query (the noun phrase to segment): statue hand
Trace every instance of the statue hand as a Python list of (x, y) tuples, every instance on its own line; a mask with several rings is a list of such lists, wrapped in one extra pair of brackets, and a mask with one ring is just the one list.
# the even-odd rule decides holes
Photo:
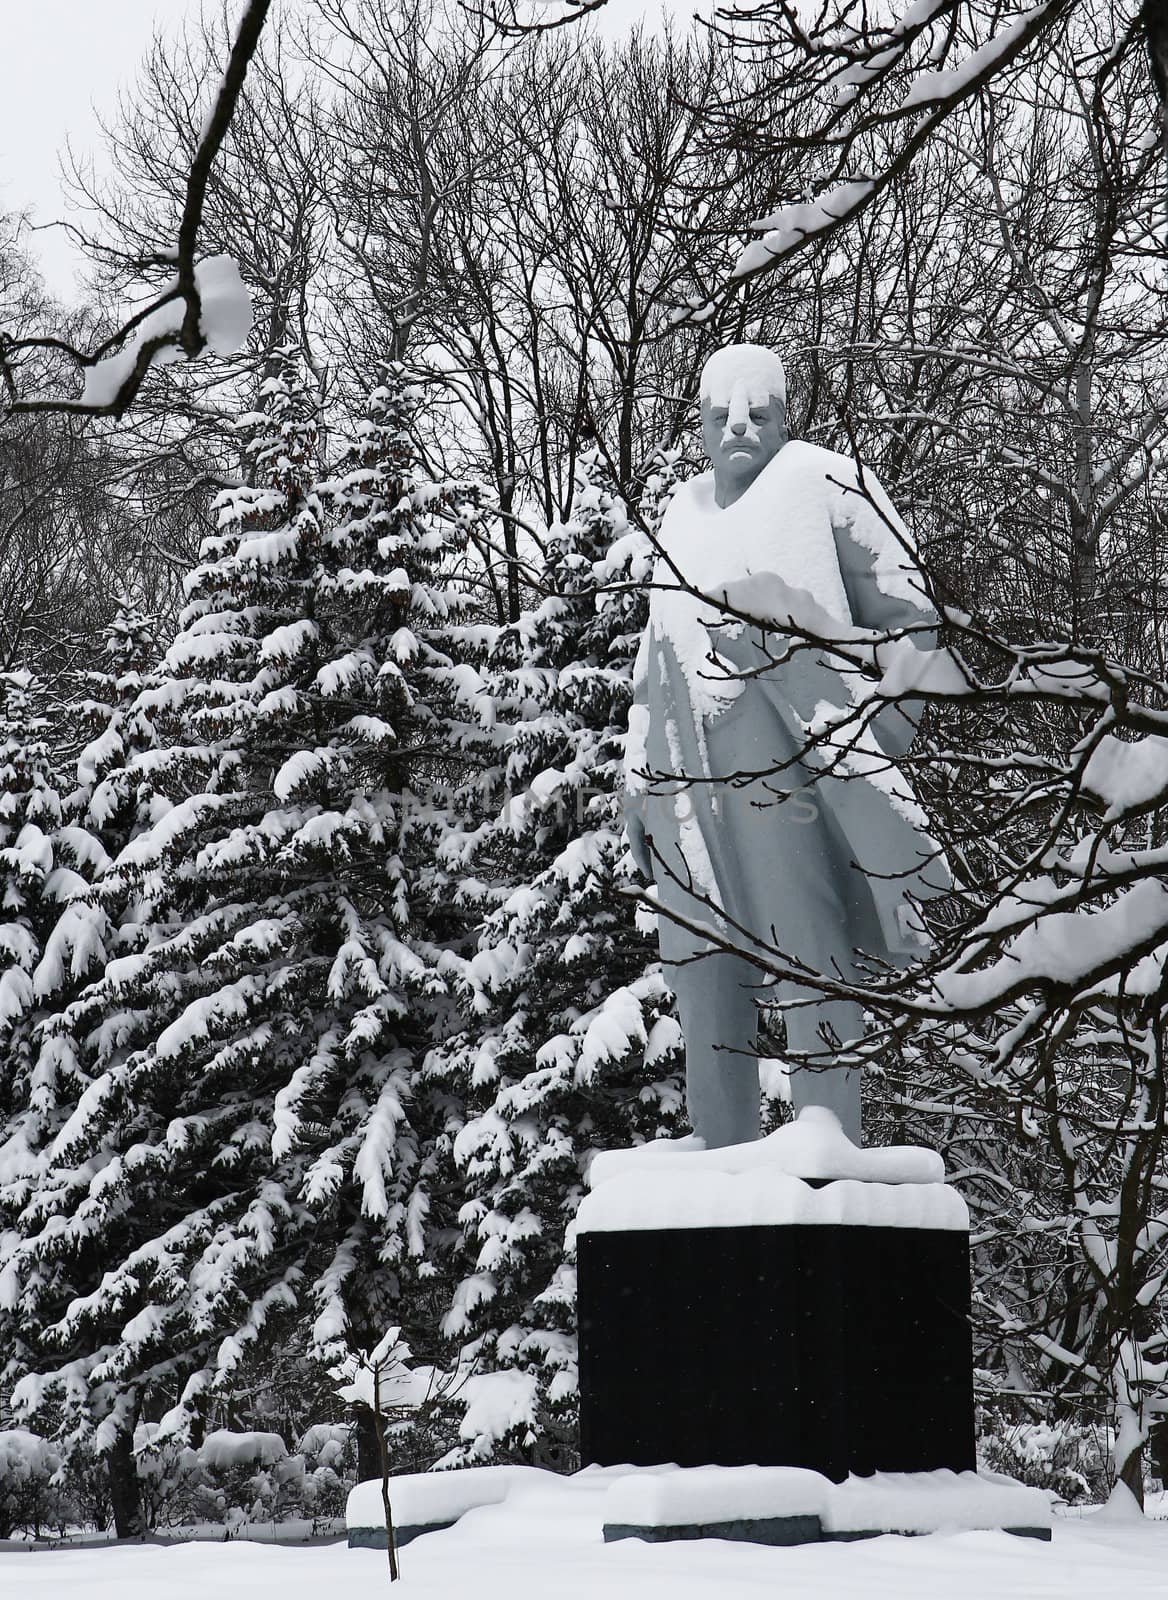
[(643, 820), (640, 816), (634, 813), (627, 813), (625, 819), (626, 830), (630, 848), (635, 864), (643, 876), (651, 883), (655, 882), (655, 871), (652, 856), (649, 848)]

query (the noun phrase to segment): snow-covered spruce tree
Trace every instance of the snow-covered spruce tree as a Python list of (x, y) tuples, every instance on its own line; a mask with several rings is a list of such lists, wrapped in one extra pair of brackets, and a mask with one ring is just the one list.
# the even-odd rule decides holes
[[(78, 1093), (74, 1056), (67, 1037), (47, 1036), (56, 1012), (100, 972), (110, 953), (109, 918), (94, 897), (94, 884), (110, 861), (105, 842), (91, 824), (88, 803), (108, 728), (84, 750), (79, 766), (90, 779), (70, 794), (57, 769), (60, 752), (53, 749), (48, 699), (43, 687), (23, 671), (0, 676), (0, 1223), (11, 1206), (23, 1203), (31, 1153), (45, 1132), (47, 1115), (69, 1074)], [(91, 705), (53, 706), (57, 721), (84, 727), (87, 714), (110, 709)], [(0, 1371), (5, 1371), (15, 1346), (3, 1324), (5, 1280), (0, 1278)]]
[[(35, 1014), (53, 956), (50, 947), (60, 914), (61, 875), (57, 870), (62, 807), (40, 687), (27, 671), (0, 673), (0, 1149), (13, 1131), (35, 1058)], [(7, 1170), (0, 1166), (0, 1183)]]
[(644, 593), (636, 588), (652, 555), (646, 537), (629, 531), (625, 510), (590, 452), (582, 461), (571, 519), (550, 531), (545, 601), (501, 635), (490, 663), (490, 685), (500, 705), (517, 709), (494, 820), (478, 834), (477, 847), (509, 889), (487, 918), (465, 982), (466, 1024), (460, 1036), (432, 1053), (429, 1065), (469, 1107), (455, 1150), (467, 1190), (461, 1216), (466, 1268), (445, 1323), (476, 1361), (472, 1386), (497, 1385), (502, 1403), (484, 1405), (482, 1415), (505, 1420), (476, 1431), (473, 1405), (463, 1459), (481, 1459), (497, 1448), (572, 1446), (575, 1393), (574, 1270), (564, 1239), (581, 1197), (591, 1153), (681, 1131), (680, 1038), (650, 932), (638, 922), (617, 795), (635, 652), (644, 620)]
[(361, 1306), (373, 1320), (429, 1275), (430, 1171), (455, 1119), (440, 1088), (416, 1071), (447, 1006), (444, 937), (460, 933), (451, 895), (431, 914), (438, 814), (403, 799), (410, 779), (434, 751), (457, 754), (477, 681), (443, 647), (457, 631), (458, 589), (443, 576), (475, 511), (464, 491), (419, 477), (407, 441), (410, 394), (400, 379), (377, 396), (349, 469), (321, 495), (314, 490), (315, 405), (289, 359), (263, 387), (263, 410), (247, 418), (252, 482), (220, 497), (220, 525), (190, 577), (179, 635), (139, 701), (160, 728), (161, 749), (132, 759), (168, 808), (120, 854), (108, 877), (138, 894), (146, 937), (66, 1010), (65, 1023), (86, 1052), (88, 1083), (39, 1152), (35, 1178), (5, 1251), (9, 1302), (28, 1330), (34, 1369), (14, 1387), (14, 1406), (30, 1419), (55, 1417), (65, 1438), (99, 1451), (123, 1449), (138, 1415), (162, 1421), (155, 1442), (181, 1433), (210, 1406), (247, 1352), (304, 1321), (324, 1344), (343, 1342)]
[(7, 976), (0, 980), (0, 1044), (6, 1112), (0, 1204), (22, 1191), (8, 1188), (23, 1165), (17, 1154), (24, 1142), (44, 1140), (43, 1113), (61, 1099), (63, 1074), (70, 1075), (77, 1095), (85, 1086), (77, 1077), (75, 1051), (56, 1014), (120, 951), (111, 935), (110, 907), (100, 897), (100, 879), (113, 858), (151, 818), (139, 783), (131, 788), (124, 766), (128, 756), (154, 746), (153, 728), (136, 703), (154, 646), (151, 621), (123, 604), (106, 632), (104, 669), (86, 673), (76, 688), (82, 692), (58, 712), (58, 720), (86, 740), (75, 763), (76, 785), (71, 789), (54, 775), (49, 720), (36, 709), (43, 696), (26, 674), (12, 674), (2, 684), (3, 750), (0, 809), (4, 845)]
[[(473, 529), (491, 516), (478, 483), (432, 479), (422, 470), (413, 440), (422, 395), (400, 368), (389, 368), (387, 384), (373, 393), (347, 469), (321, 488), (330, 513), (336, 604), (374, 608), (383, 632), (336, 662), (337, 691), (359, 703), (363, 694), (388, 693), (396, 738), (383, 744), (379, 771), (389, 856), (366, 893), (381, 896), (390, 916), (376, 952), (386, 989), (375, 1001), (389, 1047), (376, 1071), (376, 1095), (347, 1090), (334, 1115), (339, 1142), (322, 1145), (312, 1181), (326, 1183), (338, 1158), (352, 1162), (352, 1176), (333, 1194), (329, 1231), (314, 1259), (312, 1352), (325, 1367), (345, 1349), (372, 1348), (391, 1324), (399, 1324), (418, 1358), (437, 1362), (445, 1343), (440, 1324), (450, 1295), (449, 1255), (457, 1240), (458, 1180), (452, 1151), (465, 1111), (448, 1086), (424, 1072), (426, 1051), (457, 1028), (460, 1015), (453, 984), (475, 946), (485, 886), (462, 870), (466, 829), (477, 822), (481, 771), (496, 763), (495, 705), (478, 670), (498, 629), (485, 618), (464, 564)], [(281, 1115), (294, 1120), (281, 1137), (305, 1139), (298, 1102), (312, 1106), (315, 1078), (328, 1079), (319, 1055), (288, 1095)], [(369, 1417), (358, 1414), (361, 1470), (367, 1476), (381, 1469)], [(434, 1451), (421, 1439), (418, 1464), (428, 1466)], [(357, 1032), (363, 1063), (374, 1059)]]
[[(8, 857), (23, 891), (23, 925), (33, 936), (24, 942), (29, 966), (20, 1016), (11, 1016), (0, 1047), (4, 1099), (0, 1149), (0, 1379), (6, 1388), (25, 1374), (36, 1352), (27, 1340), (16, 1274), (6, 1268), (7, 1246), (21, 1242), (13, 1223), (29, 1201), (42, 1152), (89, 1083), (88, 1064), (68, 1021), (68, 1008), (109, 962), (136, 948), (142, 936), (134, 898), (123, 890), (107, 894), (102, 880), (112, 860), (152, 818), (148, 777), (126, 773), (127, 760), (154, 747), (154, 729), (138, 704), (145, 668), (155, 652), (152, 622), (126, 602), (107, 628), (101, 667), (83, 675), (76, 696), (57, 718), (73, 735), (90, 736), (76, 759), (76, 785), (57, 794), (48, 771), (47, 722), (32, 713), (28, 686), (17, 685), (6, 699), (9, 716), (5, 783), (8, 807), (25, 812)], [(126, 1471), (111, 1473), (112, 1499), (121, 1512)], [(70, 1295), (73, 1281), (65, 1272), (57, 1292)], [(25, 793), (22, 806), (16, 796), (22, 774)]]
[(158, 745), (158, 735), (145, 691), (158, 656), (157, 618), (142, 611), (131, 596), (124, 596), (105, 631), (99, 666), (85, 675), (73, 718), (89, 736), (76, 761), (77, 788), (66, 798), (67, 820), (84, 828), (102, 844), (107, 861), (113, 861), (133, 838), (156, 820), (149, 762), (143, 758)]

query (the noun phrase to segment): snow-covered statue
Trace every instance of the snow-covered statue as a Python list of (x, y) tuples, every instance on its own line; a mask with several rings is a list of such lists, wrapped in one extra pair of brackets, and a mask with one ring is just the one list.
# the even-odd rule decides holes
[[(805, 648), (782, 660), (781, 629), (763, 633), (728, 614), (718, 600), (752, 616), (795, 618), (819, 639), (852, 630), (927, 629), (933, 618), (903, 525), (872, 475), (853, 460), (787, 435), (785, 370), (773, 351), (747, 343), (719, 350), (706, 364), (701, 383), (703, 437), (713, 469), (679, 487), (662, 522), (646, 631), (638, 659), (626, 757), (625, 815), (634, 859), (655, 886), (662, 957), (679, 1006), (686, 1047), (688, 1104), (693, 1128), (708, 1149), (759, 1138), (758, 998), (777, 998), (756, 966), (707, 942), (705, 928), (740, 948), (772, 946), (820, 974), (855, 975), (857, 955), (901, 961), (921, 939), (913, 902), (930, 892), (922, 871), (931, 855), (923, 818), (894, 762), (913, 738), (913, 722), (894, 707), (885, 708), (858, 741), (852, 716), (864, 681)], [(794, 1107), (827, 1106), (855, 1144), (860, 1142), (860, 1075), (831, 1063), (831, 1048), (863, 1034), (860, 1008), (789, 983), (779, 989), (790, 1049), (817, 1053), (822, 1063), (793, 1072)], [(842, 714), (850, 731), (834, 748), (806, 753), (808, 738)]]

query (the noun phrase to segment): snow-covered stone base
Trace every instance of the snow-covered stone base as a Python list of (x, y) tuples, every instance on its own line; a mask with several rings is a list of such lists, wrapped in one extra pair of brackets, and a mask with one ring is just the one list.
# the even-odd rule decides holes
[[(515, 1488), (550, 1481), (555, 1484), (559, 1476), (538, 1468), (500, 1465), (393, 1477), (390, 1481), (390, 1498), (397, 1547), (403, 1547), (422, 1534), (453, 1526), (463, 1514), (478, 1507), (502, 1503)], [(387, 1548), (381, 1480), (370, 1480), (356, 1485), (347, 1499), (346, 1521), (349, 1547)]]
[[(817, 1473), (799, 1468), (650, 1467), (589, 1468), (570, 1477), (523, 1467), (492, 1467), (392, 1478), (391, 1497), (399, 1543), (453, 1526), (463, 1514), (482, 1506), (505, 1505), (519, 1516), (528, 1503), (536, 1520), (549, 1495), (582, 1497), (594, 1510), (597, 1536), (610, 1543), (634, 1537), (651, 1543), (713, 1538), (768, 1545), (789, 1545), (868, 1538), (887, 1533), (910, 1535), (995, 1530), (1049, 1540), (1052, 1514), (1046, 1494), (998, 1474), (973, 1472), (881, 1473), (834, 1483)], [(379, 1481), (358, 1485), (350, 1495), (347, 1518), (350, 1546), (386, 1546)]]
[[(971, 1470), (975, 1463), (968, 1235), (956, 1229), (822, 1223), (598, 1230), (580, 1233), (577, 1246), (581, 1453), (584, 1463), (802, 1467), (839, 1482), (852, 1473)], [(856, 1184), (854, 1188), (920, 1193), (931, 1187)]]
[(970, 1472), (880, 1473), (836, 1484), (814, 1472), (789, 1468), (714, 1468), (685, 1469), (618, 1480), (607, 1493), (604, 1529), (605, 1542), (634, 1536), (654, 1542), (709, 1537), (782, 1545), (876, 1537), (885, 1533), (912, 1535), (941, 1532), (998, 1530), (1044, 1539), (1050, 1538), (1051, 1514), (1046, 1495), (998, 1474)]
[(852, 1473), (970, 1470), (975, 1466), (967, 1207), (946, 1183), (939, 1155), (916, 1147), (861, 1150), (846, 1137), (830, 1110), (812, 1107), (768, 1138), (716, 1151), (668, 1141), (596, 1156), (576, 1223), (581, 1453), (584, 1463), (802, 1467), (838, 1482)]

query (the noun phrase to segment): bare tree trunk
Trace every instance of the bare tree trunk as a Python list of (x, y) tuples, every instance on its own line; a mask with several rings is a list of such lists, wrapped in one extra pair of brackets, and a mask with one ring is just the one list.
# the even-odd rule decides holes
[(119, 1433), (107, 1456), (107, 1467), (116, 1536), (123, 1539), (142, 1538), (147, 1531), (142, 1506), (141, 1490), (134, 1458), (132, 1432), (124, 1431)]
[(1072, 614), (1076, 639), (1089, 639), (1098, 628), (1096, 605), (1098, 581), (1098, 533), (1094, 511), (1094, 485), (1098, 467), (1093, 409), (1094, 352), (1089, 348), (1083, 352), (1074, 372), (1075, 445), (1074, 496), (1071, 523)]
[(387, 1539), (387, 1550), (391, 1584), (400, 1578), (400, 1570), (396, 1545), (396, 1536), (389, 1489), (390, 1475), (390, 1465), (384, 1418), (380, 1402), (380, 1370), (375, 1366), (373, 1375), (374, 1381), (374, 1402), (372, 1410), (372, 1418), (375, 1430), (380, 1462), (381, 1495)]
[(1163, 1485), (1168, 1488), (1168, 1417), (1161, 1417), (1154, 1422), (1150, 1430), (1149, 1447), (1153, 1469)]
[(1143, 1447), (1139, 1446), (1129, 1454), (1118, 1473), (1118, 1480), (1128, 1488), (1142, 1510), (1144, 1506)]
[(381, 1474), (381, 1457), (376, 1427), (372, 1413), (366, 1408), (356, 1408), (357, 1465), (358, 1481), (363, 1482), (379, 1478)]

